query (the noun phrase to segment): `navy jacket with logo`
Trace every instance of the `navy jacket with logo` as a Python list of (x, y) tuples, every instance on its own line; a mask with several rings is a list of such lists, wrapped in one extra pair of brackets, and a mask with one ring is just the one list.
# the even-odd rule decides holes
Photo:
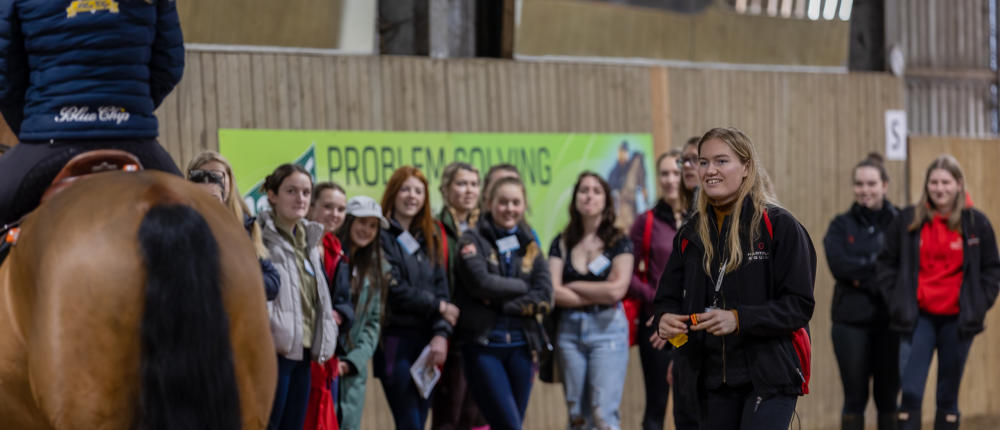
[(387, 316), (383, 325), (383, 332), (407, 332), (420, 335), (430, 334), (448, 337), (452, 334), (453, 328), (439, 312), (440, 302), (450, 302), (450, 296), (446, 271), (443, 265), (435, 262), (428, 253), (430, 247), (425, 241), (423, 234), (419, 227), (413, 227), (410, 232), (420, 246), (413, 254), (408, 254), (397, 239), (405, 232), (396, 220), (390, 218), (390, 228), (381, 230), (380, 239), (384, 257), (391, 269), (388, 281), (388, 295), (386, 305)]
[(183, 41), (175, 0), (0, 0), (0, 111), (13, 131), (24, 141), (101, 139), (106, 138), (155, 138), (158, 133), (158, 124), (153, 111), (180, 80), (184, 65)]
[[(681, 380), (691, 382), (718, 379), (727, 384), (751, 383), (758, 396), (767, 397), (775, 394), (798, 395), (803, 393), (808, 363), (803, 363), (793, 343), (793, 333), (806, 326), (812, 315), (815, 304), (813, 295), (816, 267), (816, 253), (807, 231), (788, 211), (777, 207), (767, 208), (768, 222), (762, 219), (754, 241), (750, 244), (748, 228), (754, 211), (752, 202), (746, 198), (740, 220), (744, 257), (742, 265), (723, 277), (719, 307), (738, 311), (738, 331), (722, 337), (713, 336), (702, 331), (689, 331), (689, 341), (675, 351), (675, 370), (692, 375)], [(717, 270), (709, 277), (702, 266), (704, 249), (695, 230), (699, 222), (711, 222), (711, 231), (716, 233), (714, 214), (710, 211), (708, 220), (702, 220), (697, 215), (682, 227), (674, 239), (674, 250), (660, 278), (654, 304), (657, 324), (663, 313), (687, 315), (703, 312), (713, 301), (715, 279), (720, 262), (717, 253), (712, 265)], [(721, 361), (717, 349), (723, 338), (727, 344), (720, 352), (731, 360)], [(723, 225), (723, 235), (730, 227), (731, 217), (727, 217)], [(695, 390), (700, 387), (677, 387), (684, 390)], [(716, 244), (716, 251), (724, 248)], [(718, 234), (712, 236), (718, 242)]]
[(867, 325), (872, 324), (883, 325), (888, 322), (888, 313), (883, 295), (884, 288), (875, 281), (876, 269), (876, 260), (885, 243), (885, 232), (898, 214), (898, 210), (885, 199), (882, 210), (873, 211), (854, 203), (849, 211), (837, 216), (832, 220), (824, 240), (827, 262), (836, 282), (831, 311), (832, 321), (840, 323)]

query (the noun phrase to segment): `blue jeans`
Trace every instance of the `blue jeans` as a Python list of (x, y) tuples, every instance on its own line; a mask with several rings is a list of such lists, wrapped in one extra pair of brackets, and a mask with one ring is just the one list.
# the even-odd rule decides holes
[(557, 337), (557, 357), (563, 372), (563, 383), (569, 415), (569, 428), (599, 428), (620, 429), (619, 410), (628, 363), (628, 324), (622, 305), (618, 305), (600, 311), (564, 310), (561, 314)]
[(972, 339), (959, 339), (957, 316), (940, 316), (920, 313), (914, 331), (909, 337), (902, 338), (900, 346), (900, 359), (902, 398), (900, 412), (914, 412), (920, 410), (930, 364), (936, 349), (938, 356), (938, 375), (936, 395), (936, 405), (938, 414), (958, 414), (958, 397), (959, 387)]
[(311, 369), (310, 358), (310, 351), (306, 349), (303, 356), (304, 360), (290, 360), (278, 354), (278, 383), (268, 426), (268, 430), (302, 430), (308, 405), (308, 399), (310, 391), (310, 373)]
[(766, 398), (758, 397), (750, 383), (737, 387), (723, 386), (717, 389), (708, 391), (705, 407), (702, 411), (702, 417), (706, 430), (763, 430), (788, 429), (797, 401), (797, 396), (779, 395)]
[(832, 329), (832, 339), (835, 353), (839, 367), (844, 390), (843, 414), (863, 415), (868, 402), (870, 382), (873, 400), (880, 414), (894, 413), (899, 385), (899, 337), (884, 325), (876, 326), (857, 325), (834, 322)]
[(410, 371), (411, 367), (430, 340), (427, 336), (385, 334), (380, 347), (375, 351), (373, 365), (376, 371), (376, 376), (380, 378), (397, 429), (406, 430), (423, 430), (427, 419), (429, 404), (429, 400), (422, 397), (413, 381)]
[(471, 387), (479, 387), (470, 391), (482, 415), (493, 430), (521, 429), (534, 378), (534, 362), (519, 321), (513, 320), (516, 325), (508, 324), (500, 324), (488, 334), (489, 345), (467, 344), (463, 349), (466, 377)]

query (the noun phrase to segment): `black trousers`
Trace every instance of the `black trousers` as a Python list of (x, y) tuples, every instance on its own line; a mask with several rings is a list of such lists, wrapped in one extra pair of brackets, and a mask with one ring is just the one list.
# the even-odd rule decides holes
[(669, 343), (663, 350), (656, 350), (649, 341), (650, 336), (656, 333), (656, 327), (647, 327), (644, 323), (649, 317), (640, 319), (636, 337), (643, 374), (645, 389), (645, 408), (642, 423), (642, 430), (662, 430), (663, 426), (670, 389), (666, 379), (671, 356)]
[(896, 407), (897, 394), (900, 388), (899, 349), (899, 337), (884, 325), (865, 326), (834, 322), (832, 329), (832, 339), (835, 353), (839, 367), (844, 390), (843, 414), (864, 414), (869, 398), (869, 386), (876, 406), (879, 413), (892, 413)]
[(771, 430), (788, 428), (797, 402), (797, 396), (779, 395), (766, 398), (760, 397), (755, 393), (751, 383), (736, 387), (724, 386), (707, 392), (706, 408), (702, 412), (705, 430)]
[(145, 169), (158, 170), (181, 176), (180, 171), (170, 156), (155, 139), (120, 139), (118, 140), (89, 140), (45, 142), (22, 142), (0, 157), (0, 225), (14, 222), (37, 207), (44, 192), (65, 164), (73, 157), (84, 152), (101, 149), (119, 149), (136, 155)]

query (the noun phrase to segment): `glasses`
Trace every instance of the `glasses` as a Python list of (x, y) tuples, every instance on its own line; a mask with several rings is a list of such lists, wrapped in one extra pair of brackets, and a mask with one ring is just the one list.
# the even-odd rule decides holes
[(696, 167), (698, 158), (697, 155), (689, 155), (691, 156), (677, 158), (677, 164), (679, 168), (683, 168), (686, 164), (693, 167)]
[(189, 174), (189, 181), (197, 183), (204, 183), (217, 184), (221, 186), (223, 185), (223, 174), (215, 171), (196, 169), (198, 170), (191, 170)]

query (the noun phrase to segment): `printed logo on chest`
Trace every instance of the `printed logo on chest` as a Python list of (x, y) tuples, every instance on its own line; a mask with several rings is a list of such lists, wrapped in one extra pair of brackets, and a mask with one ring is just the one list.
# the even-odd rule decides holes
[(765, 261), (769, 260), (769, 253), (763, 241), (758, 241), (754, 246), (752, 250), (748, 252), (746, 258), (747, 262), (758, 262)]

